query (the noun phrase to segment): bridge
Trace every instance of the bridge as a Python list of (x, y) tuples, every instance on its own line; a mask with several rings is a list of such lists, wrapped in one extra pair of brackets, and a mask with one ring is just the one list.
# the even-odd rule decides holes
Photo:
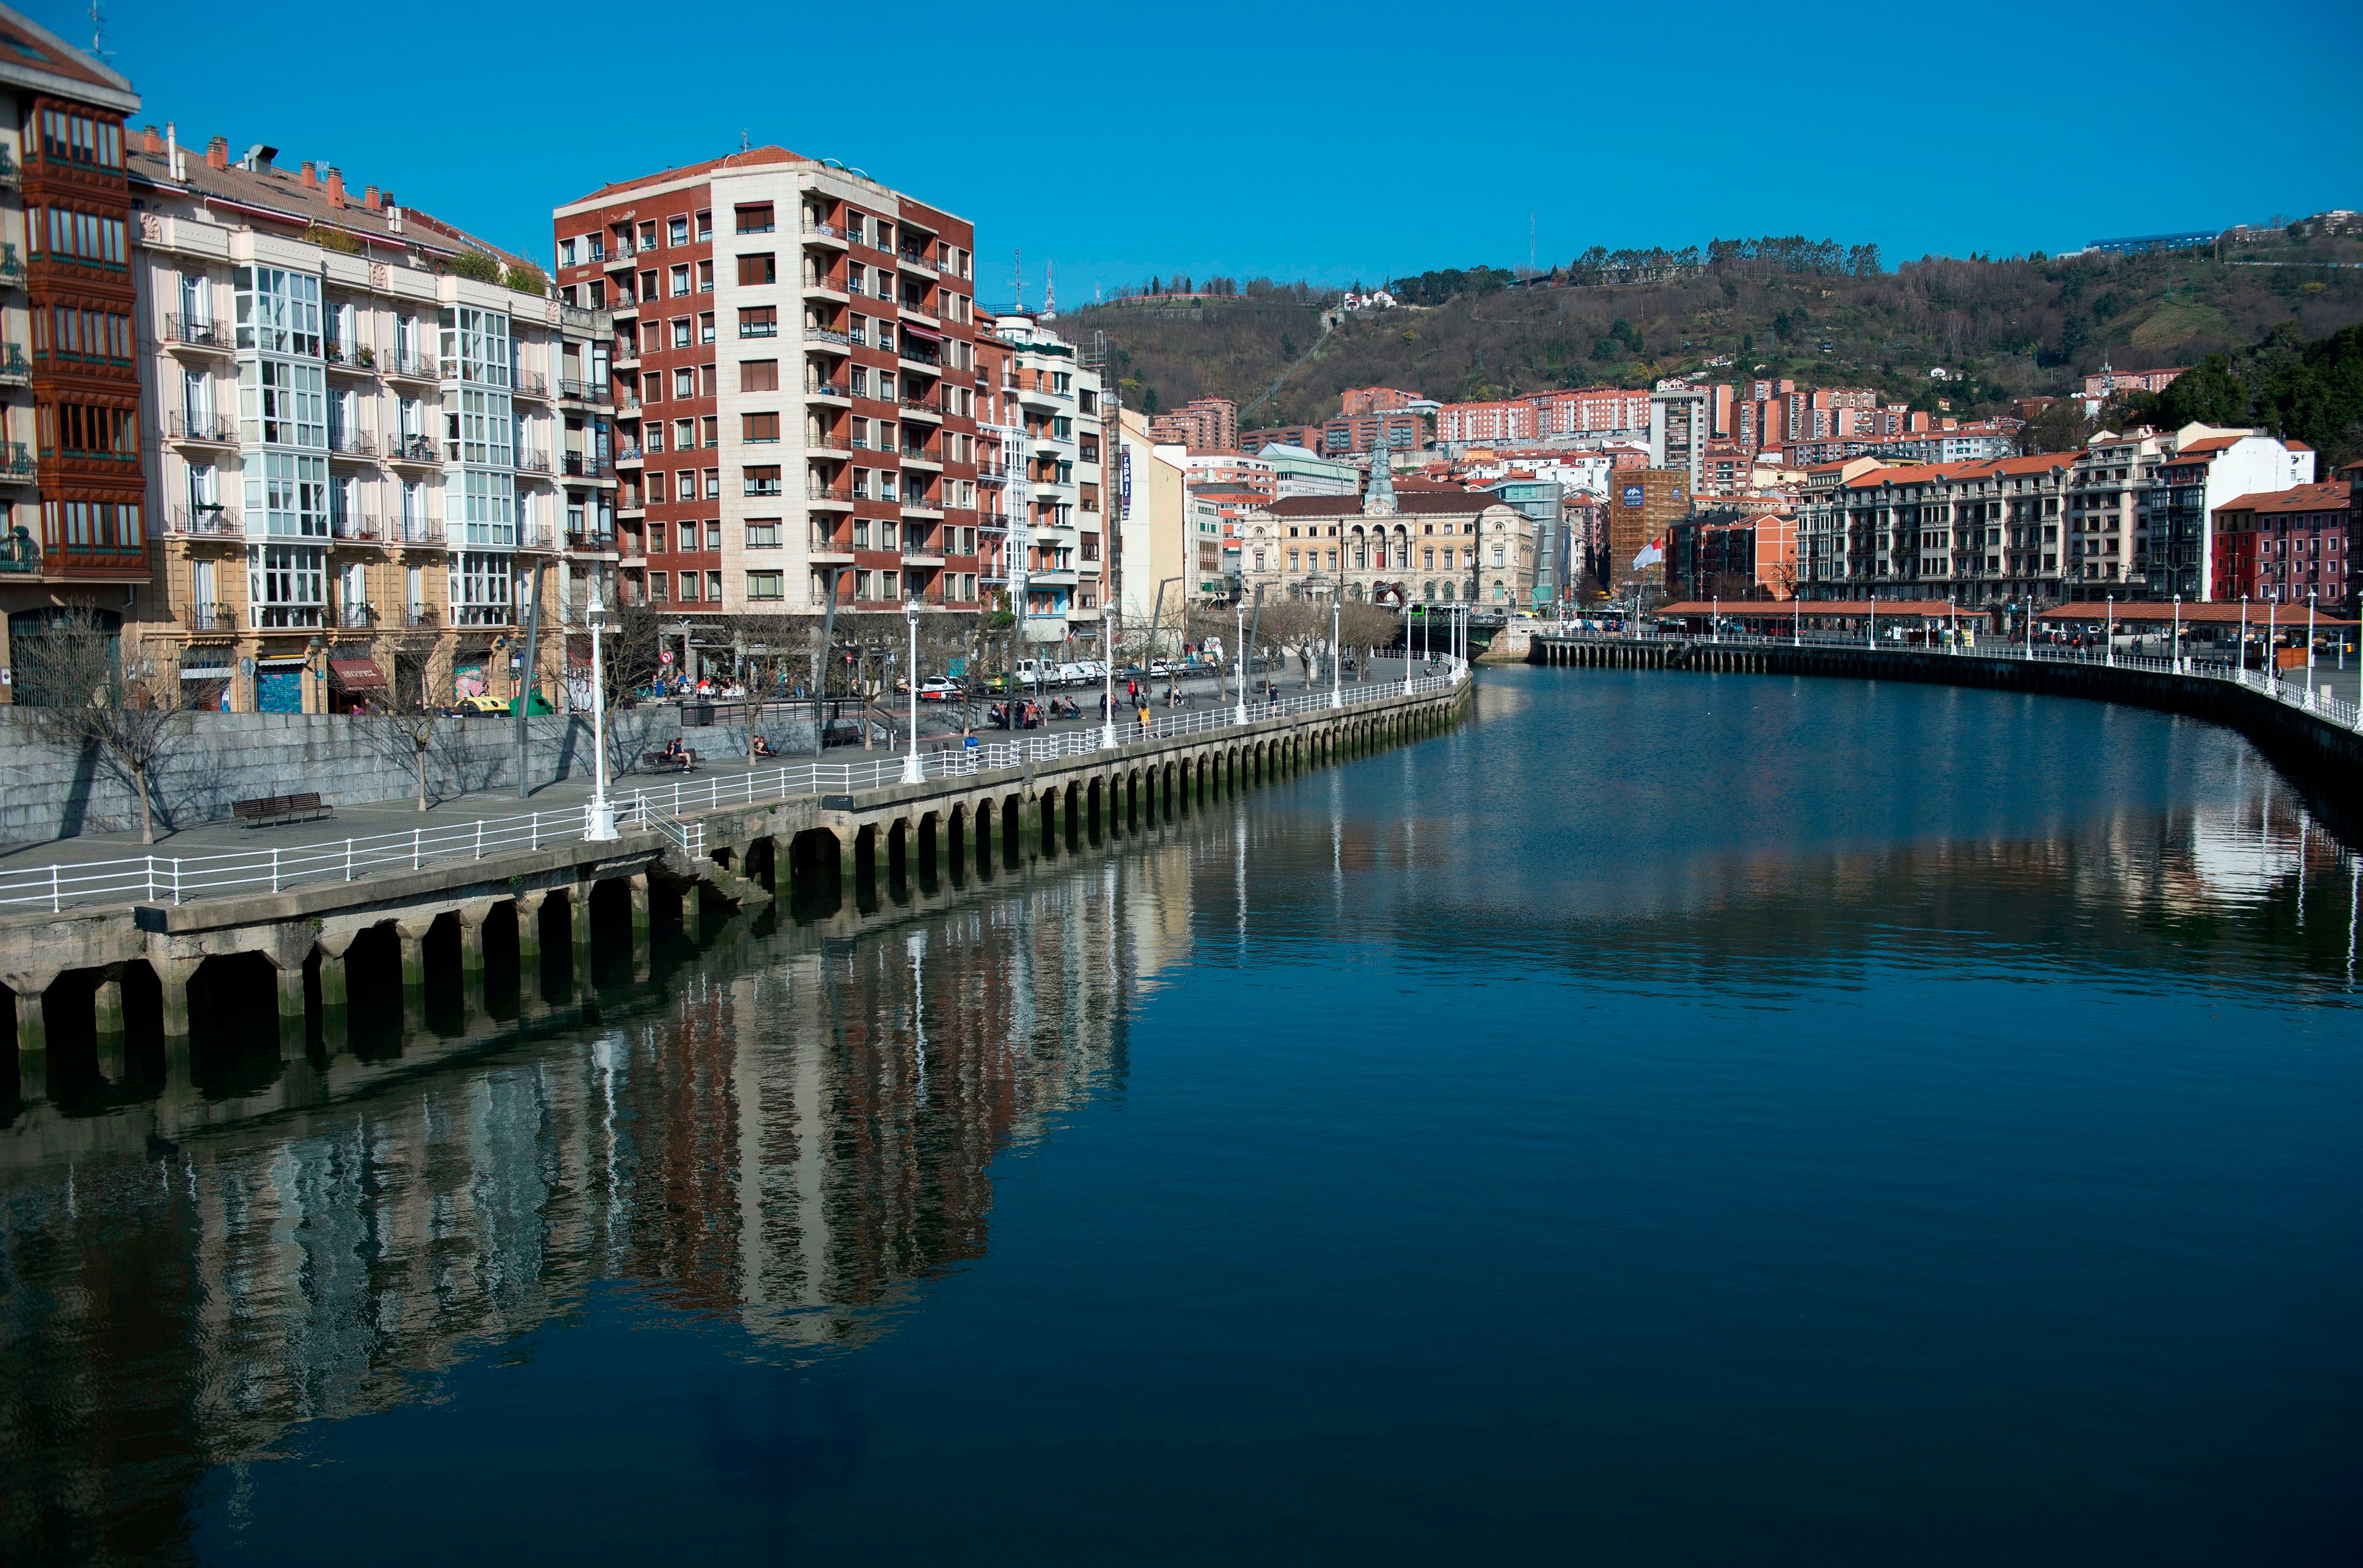
[(199, 1083), (258, 1043), (269, 1060), (258, 1070), (296, 1096), (317, 1093), (323, 1070), (306, 1060), (315, 1041), (329, 1066), (350, 1055), (353, 1019), (383, 1010), (416, 1029), (430, 988), (456, 991), (465, 1016), (482, 1018), (491, 990), (513, 992), (521, 1013), (587, 1006), (600, 978), (645, 974), (656, 935), (700, 940), (711, 926), (780, 900), (822, 915), (926, 883), (1080, 849), (1245, 787), (1448, 727), (1464, 714), (1472, 691), (1466, 667), (1437, 676), (1168, 716), (1161, 720), (924, 753), (911, 782), (902, 756), (847, 764), (802, 763), (762, 773), (635, 790), (618, 800), (619, 838), (588, 840), (583, 812), (551, 812), (367, 839), (324, 840), (233, 856), (153, 857), (45, 868), (0, 878), (0, 978), (14, 997), (14, 1133), (65, 1139), (53, 1088), (95, 1105), (160, 1094), (183, 1118), (209, 1115)]
[(1526, 662), (1549, 667), (1775, 674), (1898, 680), (2002, 690), (2112, 701), (2203, 719), (2235, 730), (2258, 747), (2346, 828), (2363, 827), (2363, 712), (2357, 705), (2270, 673), (2195, 657), (2148, 657), (2045, 645), (1923, 646), (1874, 643), (1858, 634), (1735, 635), (1726, 631), (1716, 636), (1539, 632), (1529, 641)]

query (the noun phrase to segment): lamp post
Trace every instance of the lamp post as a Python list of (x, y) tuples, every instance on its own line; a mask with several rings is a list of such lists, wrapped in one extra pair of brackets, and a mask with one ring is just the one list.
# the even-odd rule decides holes
[(909, 745), (901, 779), (905, 783), (924, 782), (925, 775), (918, 749), (918, 723), (919, 681), (917, 672), (916, 640), (919, 613), (916, 602), (905, 599), (905, 614), (908, 632), (908, 661), (906, 667), (906, 683), (909, 693)]
[(2180, 606), (2181, 596), (2179, 591), (2174, 596), (2173, 628), (2173, 638), (2170, 649), (2170, 667), (2176, 674), (2181, 672), (2182, 665), (2180, 654)]
[(1115, 618), (1114, 610), (1105, 610), (1102, 618), (1102, 658), (1104, 683), (1103, 712), (1104, 720), (1100, 744), (1103, 749), (1113, 749), (1116, 745), (1113, 702), (1113, 672), (1111, 624)]
[(2313, 648), (2316, 590), (2309, 589), (2308, 608), (2306, 657), (2307, 679), (2306, 687), (2306, 701), (2310, 707), (2315, 700), (2315, 687), (2312, 677), (2315, 667)]
[(1246, 602), (1242, 598), (1235, 602), (1235, 617), (1236, 630), (1232, 658), (1236, 673), (1235, 684), (1237, 694), (1236, 722), (1244, 724), (1247, 721), (1247, 702), (1244, 681), (1248, 670), (1246, 643)]
[(1719, 593), (1711, 594), (1710, 637), (1711, 642), (1719, 643)]
[(1792, 587), (1792, 646), (1802, 646), (1802, 598), (1793, 596), (1794, 591)]
[(1404, 615), (1403, 643), (1405, 669), (1404, 694), (1408, 697), (1413, 691), (1414, 669), (1411, 641), (1411, 604), (1407, 582), (1403, 593)]
[(2108, 603), (2106, 640), (2104, 644), (2104, 665), (2113, 667), (2113, 593), (2107, 595)]
[(1332, 666), (1333, 688), (1331, 708), (1342, 708), (1341, 663), (1339, 644), (1341, 608), (1333, 586), (1332, 600), (1332, 635), (1329, 650)]
[(607, 756), (605, 741), (605, 705), (603, 639), (608, 629), (606, 613), (594, 581), (585, 606), (585, 618), (592, 642), (592, 671), (594, 768), (594, 794), (588, 810), (584, 836), (588, 841), (612, 841), (617, 837), (612, 806), (607, 798)]
[(2266, 654), (2266, 664), (2269, 691), (2278, 696), (2280, 665), (2277, 651), (2277, 598), (2268, 598), (2268, 634)]
[(2235, 664), (2238, 680), (2245, 684), (2247, 621), (2248, 607), (2248, 596), (2244, 593), (2241, 598), (2239, 637), (2235, 652)]

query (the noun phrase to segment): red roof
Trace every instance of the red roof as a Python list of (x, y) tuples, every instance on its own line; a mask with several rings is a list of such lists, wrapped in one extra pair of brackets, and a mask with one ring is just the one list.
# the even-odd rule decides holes
[(769, 145), (605, 185), (566, 205), (571, 205), (599, 200), (614, 193), (693, 177), (727, 167), (814, 161), (782, 147)]
[(2217, 513), (2235, 510), (2271, 514), (2325, 510), (2347, 510), (2352, 491), (2346, 480), (2333, 480), (2295, 486), (2286, 491), (2247, 493), (2216, 507)]
[(1782, 601), (1735, 600), (1714, 604), (1708, 602), (1686, 602), (1670, 603), (1645, 613), (1651, 615), (1707, 616), (1720, 612), (1724, 616), (1748, 618), (1776, 616), (1786, 619), (1797, 616), (1862, 620), (1874, 614), (1880, 617), (1946, 617), (1957, 613), (1972, 617), (1983, 612), (1970, 605), (1957, 606), (1947, 601)]

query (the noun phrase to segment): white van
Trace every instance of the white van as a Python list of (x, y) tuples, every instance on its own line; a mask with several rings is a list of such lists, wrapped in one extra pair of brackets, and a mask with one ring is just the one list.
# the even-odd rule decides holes
[(1064, 686), (1081, 685), (1093, 679), (1093, 671), (1086, 663), (1064, 663), (1057, 667), (1055, 678), (1056, 683)]

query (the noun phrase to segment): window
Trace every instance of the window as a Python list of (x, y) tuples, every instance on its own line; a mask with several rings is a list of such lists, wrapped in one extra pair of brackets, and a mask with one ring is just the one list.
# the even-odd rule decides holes
[(747, 467), (743, 471), (743, 493), (751, 496), (773, 496), (781, 493), (781, 469), (776, 466)]
[(248, 443), (325, 448), (327, 444), (325, 381), (322, 368), (277, 359), (248, 359), (239, 365), (242, 437)]
[(686, 246), (689, 242), (689, 219), (683, 215), (670, 219), (667, 227), (667, 245), (674, 247)]
[(784, 596), (783, 589), (784, 574), (777, 570), (748, 572), (746, 578), (747, 590), (746, 596), (749, 602), (782, 600)]
[(704, 493), (707, 499), (719, 499), (721, 495), (720, 470), (716, 469), (708, 469), (704, 471)]
[(740, 204), (735, 208), (736, 232), (741, 234), (771, 233), (774, 229), (774, 210), (771, 203)]
[(320, 280), (316, 276), (265, 266), (235, 268), (237, 348), (318, 358), (321, 352), (321, 317)]
[(742, 415), (742, 441), (752, 444), (769, 444), (780, 441), (780, 415), (775, 413), (749, 414)]
[(93, 119), (89, 115), (44, 107), (40, 112), (40, 150), (45, 160), (109, 169), (122, 168), (120, 126)]
[(722, 524), (718, 521), (710, 521), (704, 525), (704, 548), (711, 553), (719, 553), (722, 549)]
[(687, 264), (674, 265), (670, 271), (670, 293), (675, 297), (684, 296), (691, 293), (691, 270)]
[(700, 596), (701, 574), (693, 570), (680, 572), (680, 602), (686, 603), (699, 602)]
[(326, 602), (324, 550), (316, 547), (269, 544), (250, 546), (248, 553), (250, 599), (253, 622), (259, 627), (318, 625)]
[(644, 301), (652, 301), (660, 298), (659, 275), (655, 270), (649, 270), (638, 273), (639, 298)]
[(754, 286), (771, 284), (776, 281), (775, 258), (771, 252), (753, 255), (743, 255), (738, 258), (738, 282), (740, 286)]
[(649, 573), (649, 582), (651, 603), (662, 604), (669, 602), (670, 574), (663, 572)]
[(781, 523), (775, 519), (763, 520), (749, 520), (745, 525), (745, 546), (749, 548), (778, 548), (782, 542)]
[(574, 237), (569, 237), (560, 241), (560, 265), (564, 266), (577, 265), (577, 251), (578, 240)]
[(677, 451), (693, 450), (695, 446), (695, 423), (693, 419), (683, 418), (672, 421), (673, 448)]
[(777, 335), (777, 308), (772, 306), (743, 307), (738, 311), (738, 334), (741, 338), (771, 337)]
[(676, 399), (684, 400), (693, 399), (696, 395), (695, 373), (691, 368), (680, 368), (673, 371), (673, 394)]
[(723, 598), (722, 590), (722, 572), (716, 569), (706, 572), (706, 591), (709, 602), (719, 603)]
[(644, 401), (650, 403), (663, 400), (663, 377), (660, 371), (645, 372), (642, 381)]
[(779, 387), (779, 362), (775, 359), (741, 361), (738, 391), (744, 392), (778, 391)]
[(673, 318), (671, 324), (671, 346), (676, 348), (685, 348), (693, 346), (692, 325), (690, 317)]
[(716, 318), (714, 313), (708, 312), (701, 315), (698, 318), (698, 342), (702, 345), (713, 345), (716, 340)]

